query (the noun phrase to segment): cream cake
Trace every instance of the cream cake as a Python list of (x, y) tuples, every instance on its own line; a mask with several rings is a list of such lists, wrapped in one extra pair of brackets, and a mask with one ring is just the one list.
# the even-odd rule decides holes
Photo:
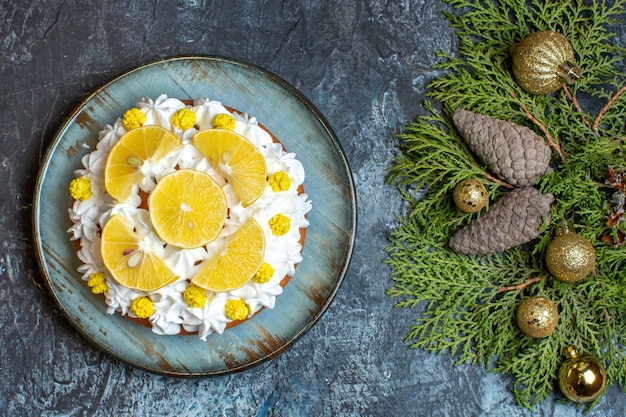
[(309, 224), (306, 216), (312, 206), (303, 190), (305, 174), (302, 164), (290, 153), (255, 118), (208, 99), (185, 101), (161, 95), (155, 99), (143, 98), (111, 124), (103, 126), (94, 150), (82, 158), (82, 168), (75, 171), (75, 178), (69, 186), (73, 202), (68, 214), (72, 224), (68, 232), (77, 249), (78, 271), (93, 293), (103, 295), (109, 314), (119, 314), (145, 322), (159, 335), (197, 334), (202, 340), (252, 316), (264, 308), (272, 308), (302, 257), (305, 229)]

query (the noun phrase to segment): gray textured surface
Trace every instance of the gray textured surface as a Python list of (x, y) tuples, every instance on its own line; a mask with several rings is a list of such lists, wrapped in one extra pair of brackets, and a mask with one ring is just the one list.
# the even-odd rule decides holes
[[(224, 2), (195, 0), (163, 2), (38, 1), (0, 0), (0, 137), (1, 218), (0, 223), (0, 318), (3, 335), (0, 339), (0, 415), (91, 416), (205, 416), (559, 416), (583, 415), (570, 404), (560, 404), (552, 397), (530, 412), (516, 406), (510, 392), (511, 380), (478, 367), (454, 366), (450, 358), (410, 349), (402, 341), (411, 323), (413, 311), (395, 309), (383, 291), (391, 284), (386, 266), (381, 262), (394, 212), (403, 209), (396, 190), (382, 185), (385, 169), (395, 156), (395, 134), (419, 113), (425, 84), (438, 74), (431, 69), (437, 50), (455, 51), (456, 39), (441, 13), (445, 6), (439, 1), (269, 1)], [(359, 197), (359, 230), (351, 269), (334, 303), (318, 324), (283, 355), (242, 373), (206, 379), (172, 379), (135, 370), (94, 349), (69, 325), (53, 303), (36, 264), (31, 234), (31, 203), (39, 161), (66, 116), (88, 93), (125, 70), (161, 58), (191, 54), (210, 54), (230, 57), (263, 67), (290, 82), (318, 107), (334, 128), (351, 163)], [(599, 406), (589, 416), (624, 416), (626, 398), (621, 387), (611, 387)]]

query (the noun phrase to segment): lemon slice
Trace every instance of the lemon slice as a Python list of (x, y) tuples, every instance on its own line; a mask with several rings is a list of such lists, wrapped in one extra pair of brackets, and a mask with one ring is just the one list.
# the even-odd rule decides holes
[(216, 292), (229, 291), (242, 287), (252, 278), (263, 262), (265, 246), (265, 237), (260, 225), (251, 217), (241, 227), (238, 231), (234, 233), (222, 252), (206, 262), (190, 282), (200, 287)]
[(225, 177), (239, 197), (244, 207), (248, 206), (253, 203), (263, 194), (266, 184), (266, 166), (264, 157), (256, 147), (248, 140), (234, 131), (222, 129), (209, 129), (196, 133), (193, 137), (192, 142), (224, 177)]
[(147, 161), (154, 164), (183, 143), (170, 131), (159, 126), (149, 125), (130, 130), (124, 135), (120, 139), (112, 148), (107, 159), (105, 170), (105, 189), (117, 201), (125, 201), (130, 196), (133, 186), (142, 182), (144, 175), (141, 170)]
[(195, 248), (203, 246), (217, 238), (223, 227), (228, 213), (227, 201), (223, 190), (211, 176), (206, 173), (189, 169), (175, 171), (162, 178), (150, 194), (148, 201), (151, 221), (156, 232), (162, 240), (170, 244), (184, 248)]
[(132, 221), (123, 215), (117, 214), (111, 217), (103, 228), (101, 238), (101, 252), (104, 264), (118, 283), (129, 288), (146, 291), (154, 291), (177, 280), (178, 276), (154, 253), (143, 242), (144, 232), (135, 227)]

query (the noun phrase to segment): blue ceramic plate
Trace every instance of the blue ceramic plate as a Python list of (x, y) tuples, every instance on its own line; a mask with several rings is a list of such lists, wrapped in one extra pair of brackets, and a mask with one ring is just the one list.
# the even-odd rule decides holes
[[(93, 344), (112, 356), (139, 368), (166, 375), (191, 376), (214, 375), (245, 369), (281, 353), (317, 321), (332, 301), (346, 273), (353, 249), (356, 223), (356, 201), (354, 185), (346, 159), (330, 126), (308, 100), (283, 80), (259, 68), (243, 63), (216, 57), (180, 57), (152, 63), (127, 72), (96, 91), (84, 101), (61, 128), (48, 151), (38, 178), (34, 202), (34, 236), (40, 264), (53, 296), (71, 323)], [(81, 158), (93, 149), (103, 124), (110, 124), (144, 96), (155, 98), (162, 93), (181, 99), (209, 98), (256, 117), (303, 163), (306, 172), (305, 189), (312, 203), (302, 261), (273, 309), (265, 309), (251, 319), (218, 335), (210, 335), (205, 343), (195, 336), (157, 336), (149, 329), (117, 315), (108, 315), (102, 298), (94, 296), (76, 271), (79, 264), (67, 231), (70, 226), (68, 209), (72, 203), (67, 189), (75, 170), (81, 167)]]

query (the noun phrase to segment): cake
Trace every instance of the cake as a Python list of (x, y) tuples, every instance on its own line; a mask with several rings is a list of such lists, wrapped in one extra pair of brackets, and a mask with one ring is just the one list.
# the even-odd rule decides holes
[(253, 117), (208, 99), (185, 101), (161, 95), (155, 99), (145, 97), (101, 130), (95, 148), (82, 158), (82, 168), (77, 170), (69, 186), (72, 203), (68, 213), (72, 224), (68, 232), (75, 245), (80, 265), (77, 270), (95, 296), (102, 294), (108, 314), (120, 314), (149, 326), (158, 335), (197, 334), (202, 340), (250, 318), (264, 308), (272, 308), (302, 257), (307, 215), (312, 206), (303, 188), (305, 175), (302, 163)]

